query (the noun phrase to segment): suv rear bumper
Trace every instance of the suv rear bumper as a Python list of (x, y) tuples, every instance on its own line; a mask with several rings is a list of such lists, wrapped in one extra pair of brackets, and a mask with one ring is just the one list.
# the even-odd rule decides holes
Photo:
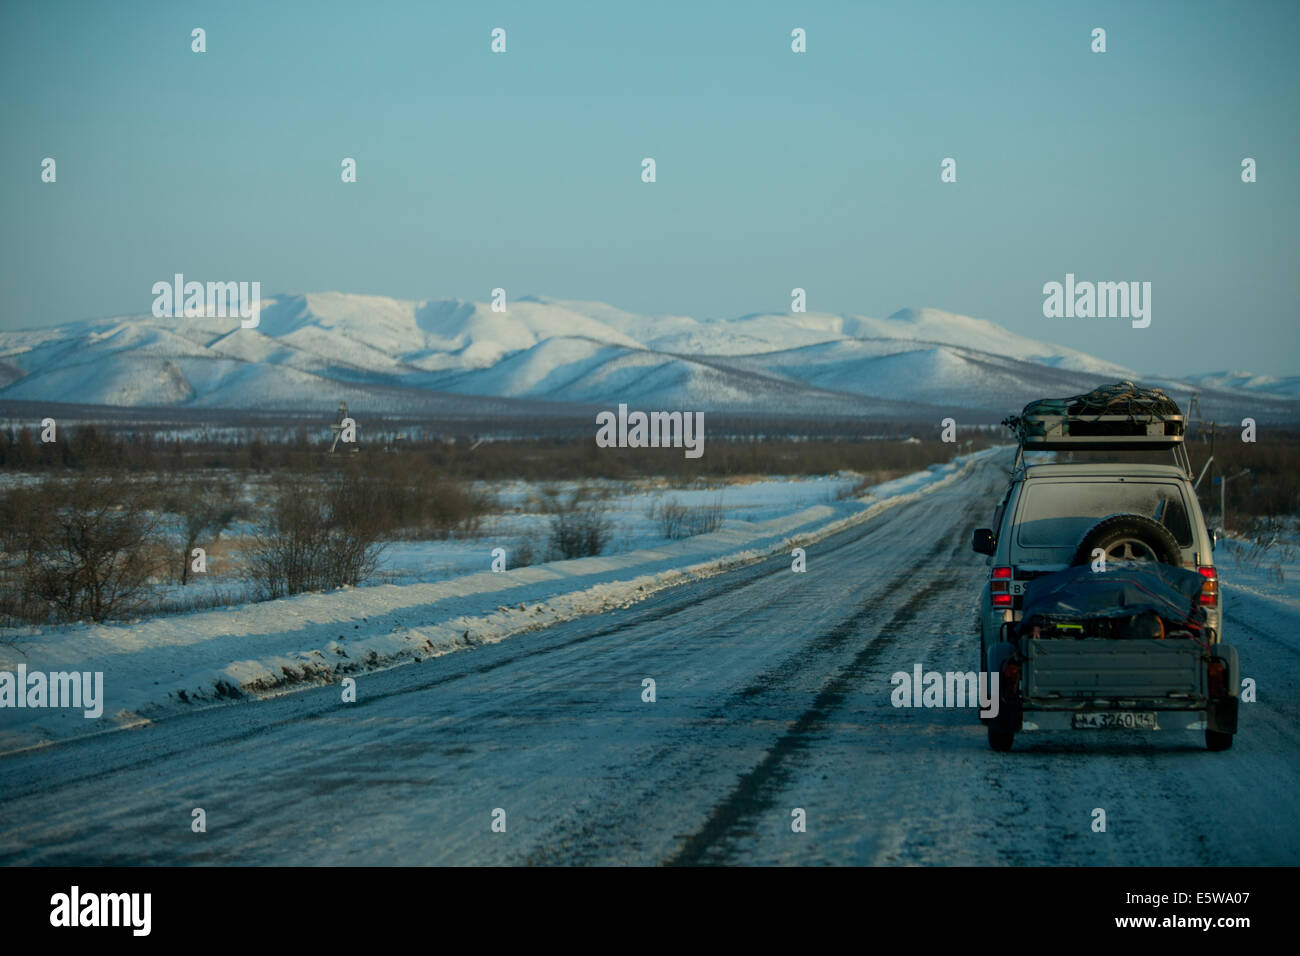
[(1092, 707), (1067, 710), (1055, 709), (1036, 709), (1025, 703), (1020, 730), (1026, 731), (1051, 731), (1075, 729), (1074, 714), (1092, 711), (1154, 712), (1156, 716), (1155, 726), (1141, 729), (1148, 730), (1205, 730), (1209, 724), (1209, 713), (1204, 704), (1198, 709), (1170, 709), (1166, 707)]

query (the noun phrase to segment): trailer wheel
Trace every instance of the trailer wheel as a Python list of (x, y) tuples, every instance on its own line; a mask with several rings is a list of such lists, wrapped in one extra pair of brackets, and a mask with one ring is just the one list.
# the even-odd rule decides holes
[(1108, 517), (1095, 525), (1082, 537), (1071, 563), (1076, 566), (1091, 563), (1093, 551), (1099, 548), (1106, 554), (1107, 560), (1148, 560), (1175, 565), (1181, 564), (1181, 550), (1172, 533), (1160, 523), (1140, 515), (1127, 514)]
[(1013, 731), (997, 730), (990, 726), (988, 733), (989, 746), (995, 751), (1000, 752), (1006, 752), (1012, 749), (1015, 734)]
[(1206, 744), (1207, 750), (1214, 752), (1223, 751), (1229, 749), (1233, 744), (1234, 734), (1206, 729), (1205, 734)]

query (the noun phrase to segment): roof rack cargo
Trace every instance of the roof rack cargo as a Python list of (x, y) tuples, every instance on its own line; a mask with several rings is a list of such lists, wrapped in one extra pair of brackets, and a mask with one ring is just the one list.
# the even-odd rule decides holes
[(1015, 468), (1021, 468), (1024, 451), (1108, 450), (1140, 451), (1171, 450), (1178, 465), (1190, 474), (1190, 464), (1184, 444), (1185, 420), (1177, 404), (1158, 388), (1143, 388), (1127, 381), (1063, 399), (1043, 399), (1029, 403), (1019, 416), (1010, 416), (1002, 422), (1016, 434), (1019, 444)]

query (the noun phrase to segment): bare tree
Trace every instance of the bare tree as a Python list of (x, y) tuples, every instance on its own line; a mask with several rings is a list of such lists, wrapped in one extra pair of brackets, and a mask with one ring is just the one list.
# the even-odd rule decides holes
[(217, 538), (242, 511), (234, 484), (228, 479), (214, 480), (188, 481), (166, 492), (164, 508), (180, 518), (179, 539), (180, 549), (179, 580), (182, 585), (187, 585), (190, 574), (193, 550), (201, 543)]
[(603, 506), (596, 502), (583, 500), (582, 492), (575, 492), (566, 502), (555, 498), (550, 506), (551, 514), (550, 549), (553, 556), (564, 559), (601, 555), (611, 535), (612, 526)]
[(38, 488), (11, 492), (5, 507), (18, 519), (6, 536), (5, 552), (25, 594), (20, 611), (28, 618), (100, 621), (138, 611), (145, 605), (152, 579), (162, 567), (157, 541), (158, 516), (150, 506), (145, 488), (117, 477), (84, 475), (71, 482), (47, 482)]
[(270, 599), (308, 591), (356, 585), (374, 573), (383, 547), (376, 515), (379, 497), (373, 484), (356, 474), (326, 483), (294, 478), (282, 486), (272, 506), (266, 525), (254, 536), (245, 567), (245, 576)]

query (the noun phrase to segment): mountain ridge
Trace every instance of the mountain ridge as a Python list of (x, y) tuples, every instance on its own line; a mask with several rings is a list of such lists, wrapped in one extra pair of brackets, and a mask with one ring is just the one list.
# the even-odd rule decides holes
[(430, 391), (475, 398), (500, 397), (588, 405), (623, 401), (649, 407), (807, 414), (927, 416), (945, 408), (992, 420), (1032, 398), (1073, 393), (1125, 378), (1201, 396), (1201, 405), (1217, 414), (1253, 413), (1257, 419), (1291, 418), (1300, 407), (1300, 375), (1289, 379), (1227, 371), (1179, 379), (1148, 375), (1079, 351), (1013, 333), (991, 321), (932, 308), (904, 308), (883, 319), (858, 314), (754, 312), (734, 319), (639, 315), (602, 302), (525, 296), (510, 301), (505, 312), (463, 299), (408, 300), (341, 292), (279, 294), (263, 299), (259, 326), (243, 330), (238, 318), (117, 316), (35, 330), (0, 332), (0, 399), (62, 401), (118, 406), (307, 407), (347, 400), (391, 409)]

